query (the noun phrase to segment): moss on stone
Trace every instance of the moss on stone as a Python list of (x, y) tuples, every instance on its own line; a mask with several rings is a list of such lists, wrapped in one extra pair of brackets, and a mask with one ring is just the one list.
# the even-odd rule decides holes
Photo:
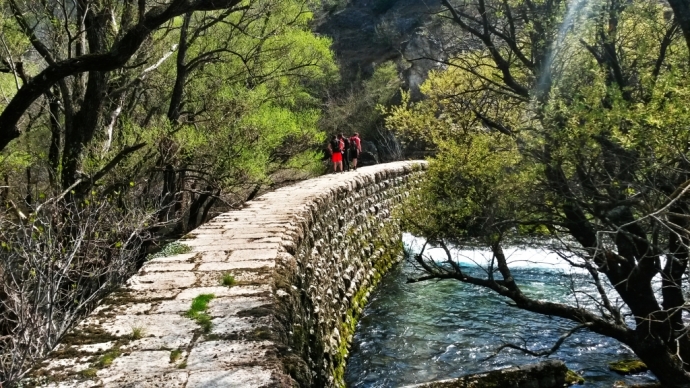
[(639, 373), (649, 370), (645, 363), (638, 359), (625, 359), (620, 361), (610, 362), (608, 365), (610, 370), (623, 375)]
[(116, 341), (120, 338), (109, 333), (100, 327), (94, 325), (90, 325), (81, 328), (75, 329), (70, 333), (64, 337), (61, 343), (66, 346), (77, 345), (86, 345), (103, 343), (112, 341)]
[(176, 350), (172, 350), (170, 354), (170, 363), (173, 363), (177, 361), (182, 355), (182, 351), (179, 349), (174, 349)]
[[(516, 387), (535, 387), (540, 386), (559, 387), (564, 386), (566, 379), (568, 369), (562, 361), (554, 360), (547, 360), (536, 364), (524, 365), (520, 367), (511, 367), (487, 372), (468, 375), (454, 379), (444, 380), (421, 384), (420, 383), (419, 388), (493, 388)], [(548, 381), (547, 386), (540, 382)]]
[(566, 373), (565, 380), (568, 385), (584, 384), (585, 380), (582, 376), (575, 372), (569, 369)]
[(253, 330), (251, 334), (251, 338), (253, 338), (257, 340), (270, 340), (274, 339), (274, 334), (272, 328), (265, 326), (263, 326)]
[(88, 368), (83, 370), (79, 373), (82, 377), (87, 378), (93, 378), (97, 377), (97, 371), (99, 371), (95, 368)]
[(340, 341), (334, 358), (333, 365), (332, 375), (334, 379), (334, 386), (339, 387), (345, 387), (344, 376), (347, 357), (349, 354), (349, 347), (356, 328), (357, 323), (361, 314), (362, 307), (366, 305), (369, 294), (372, 290), (376, 288), (382, 277), (401, 258), (402, 250), (402, 242), (389, 247), (385, 243), (393, 233), (398, 233), (397, 227), (392, 224), (388, 224), (381, 229), (377, 235), (379, 237), (372, 242), (374, 246), (374, 255), (377, 250), (381, 249), (382, 253), (374, 263), (374, 273), (368, 286), (360, 287), (356, 294), (352, 298), (350, 306), (346, 314), (346, 319), (341, 324), (338, 329), (340, 334)]
[(201, 326), (203, 333), (209, 333), (212, 328), (212, 323), (211, 318), (206, 312), (208, 305), (213, 298), (216, 296), (212, 294), (201, 294), (196, 297), (192, 300), (190, 309), (183, 315), (186, 317), (194, 320)]
[(115, 359), (120, 356), (121, 352), (120, 353), (119, 347), (115, 347), (104, 354), (103, 355), (97, 362), (95, 366), (98, 368), (102, 368), (110, 366)]

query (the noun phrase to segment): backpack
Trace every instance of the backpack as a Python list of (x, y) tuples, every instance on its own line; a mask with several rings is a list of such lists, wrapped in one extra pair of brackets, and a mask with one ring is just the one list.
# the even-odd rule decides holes
[(354, 151), (358, 151), (358, 149), (356, 140), (353, 139), (355, 138), (351, 138), (350, 141), (350, 150)]
[(339, 152), (340, 150), (340, 141), (337, 139), (333, 140), (332, 139), (330, 143), (332, 150), (332, 152)]
[(343, 151), (346, 151), (351, 148), (350, 147), (352, 142), (346, 137), (342, 137), (344, 138), (342, 139), (344, 143)]

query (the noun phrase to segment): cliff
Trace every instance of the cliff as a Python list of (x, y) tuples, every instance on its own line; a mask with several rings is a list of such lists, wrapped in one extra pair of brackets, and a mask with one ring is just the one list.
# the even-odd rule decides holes
[(333, 48), (341, 64), (344, 76), (349, 77), (360, 75), (365, 78), (372, 74), (376, 66), (387, 61), (393, 61), (397, 63), (406, 87), (413, 91), (417, 98), (418, 86), (425, 80), (428, 73), (431, 69), (442, 67), (437, 61), (447, 58), (446, 53), (454, 51), (458, 41), (447, 34), (441, 19), (433, 16), (442, 9), (440, 0), (352, 0), (334, 5), (318, 18), (316, 31), (330, 37), (334, 40)]

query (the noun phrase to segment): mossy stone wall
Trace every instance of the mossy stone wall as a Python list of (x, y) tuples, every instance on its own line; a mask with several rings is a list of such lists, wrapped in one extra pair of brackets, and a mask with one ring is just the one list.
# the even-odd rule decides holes
[(421, 177), (423, 164), (416, 168), (382, 171), (375, 175), (352, 180), (351, 184), (334, 187), (328, 197), (319, 199), (313, 203), (300, 228), (304, 232), (295, 247), (292, 259), (283, 262), (276, 278), (276, 287), (281, 296), (278, 316), (289, 350), (285, 358), (286, 369), (299, 385), (305, 387), (342, 387), (348, 349), (360, 314), (370, 294), (381, 278), (402, 256), (401, 232), (397, 221), (391, 217), (392, 210), (407, 196)]

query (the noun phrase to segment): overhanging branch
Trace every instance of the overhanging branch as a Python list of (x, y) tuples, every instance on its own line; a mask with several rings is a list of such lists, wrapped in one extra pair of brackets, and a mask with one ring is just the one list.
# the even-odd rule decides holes
[(11, 141), (20, 135), (20, 131), (17, 125), (24, 113), (38, 98), (49, 90), (53, 85), (67, 77), (86, 72), (108, 72), (124, 66), (131, 57), (135, 54), (142, 44), (154, 30), (167, 21), (188, 12), (224, 9), (230, 9), (239, 4), (241, 0), (174, 0), (169, 5), (153, 7), (141, 17), (138, 23), (129, 29), (120, 40), (114, 43), (108, 52), (89, 54), (52, 63), (22, 87), (12, 99), (0, 116), (0, 151), (4, 149)]

